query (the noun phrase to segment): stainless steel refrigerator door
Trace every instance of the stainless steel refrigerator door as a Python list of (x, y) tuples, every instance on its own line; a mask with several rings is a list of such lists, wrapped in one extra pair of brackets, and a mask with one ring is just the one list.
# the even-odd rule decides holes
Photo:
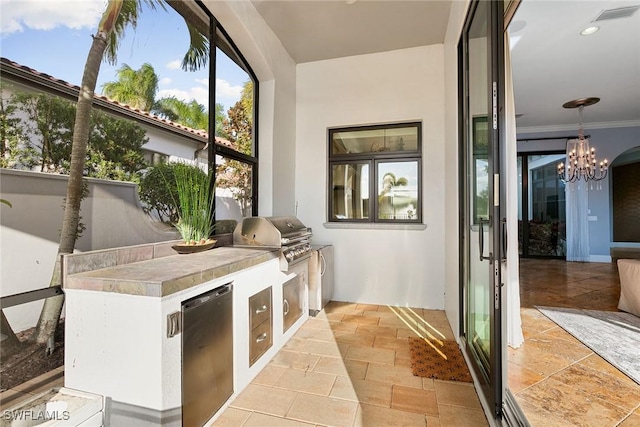
[(331, 244), (320, 249), (319, 253), (320, 257), (321, 290), (322, 308), (330, 301), (332, 300), (334, 292), (334, 249)]
[(233, 393), (233, 338), (232, 285), (228, 284), (213, 290), (183, 303), (182, 307), (183, 321), (182, 346), (182, 426), (187, 427), (201, 427), (211, 418)]

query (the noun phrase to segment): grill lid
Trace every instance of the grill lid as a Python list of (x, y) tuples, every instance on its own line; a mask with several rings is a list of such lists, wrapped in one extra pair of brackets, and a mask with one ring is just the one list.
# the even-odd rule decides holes
[(233, 235), (234, 246), (259, 246), (271, 248), (281, 248), (281, 246), (289, 244), (311, 235), (310, 231), (301, 221), (294, 217), (286, 216), (279, 217), (249, 217), (245, 218), (236, 226)]

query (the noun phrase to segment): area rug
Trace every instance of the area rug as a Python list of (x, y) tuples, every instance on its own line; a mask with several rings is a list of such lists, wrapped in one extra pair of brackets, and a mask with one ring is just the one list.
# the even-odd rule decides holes
[(611, 364), (635, 381), (640, 385), (640, 318), (625, 312), (616, 312), (537, 306), (536, 308), (546, 316)]
[(408, 337), (411, 357), (411, 364), (413, 375), (416, 376), (449, 381), (472, 382), (472, 378), (463, 356), (456, 341), (450, 340), (441, 341), (442, 344), (432, 340), (428, 341), (420, 338)]

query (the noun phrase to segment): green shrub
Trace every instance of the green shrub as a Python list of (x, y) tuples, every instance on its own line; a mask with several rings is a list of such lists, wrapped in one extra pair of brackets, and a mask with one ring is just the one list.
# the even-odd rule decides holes
[(160, 164), (150, 167), (141, 179), (139, 189), (139, 196), (143, 206), (143, 210), (149, 214), (156, 212), (160, 220), (164, 222), (177, 223), (179, 218), (178, 197), (174, 171), (176, 167), (184, 166), (177, 163), (160, 163)]

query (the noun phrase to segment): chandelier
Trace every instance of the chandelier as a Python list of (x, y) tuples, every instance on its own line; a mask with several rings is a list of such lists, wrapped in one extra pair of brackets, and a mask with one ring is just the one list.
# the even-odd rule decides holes
[(563, 104), (564, 108), (579, 108), (579, 130), (577, 139), (571, 139), (567, 140), (566, 153), (567, 165), (561, 162), (558, 166), (558, 175), (560, 180), (564, 182), (575, 182), (582, 179), (586, 182), (591, 181), (599, 181), (607, 177), (608, 165), (606, 158), (598, 164), (595, 154), (595, 148), (589, 146), (589, 139), (584, 137), (583, 121), (582, 116), (584, 107), (598, 103), (601, 98), (592, 97), (588, 98), (582, 98), (570, 101)]

